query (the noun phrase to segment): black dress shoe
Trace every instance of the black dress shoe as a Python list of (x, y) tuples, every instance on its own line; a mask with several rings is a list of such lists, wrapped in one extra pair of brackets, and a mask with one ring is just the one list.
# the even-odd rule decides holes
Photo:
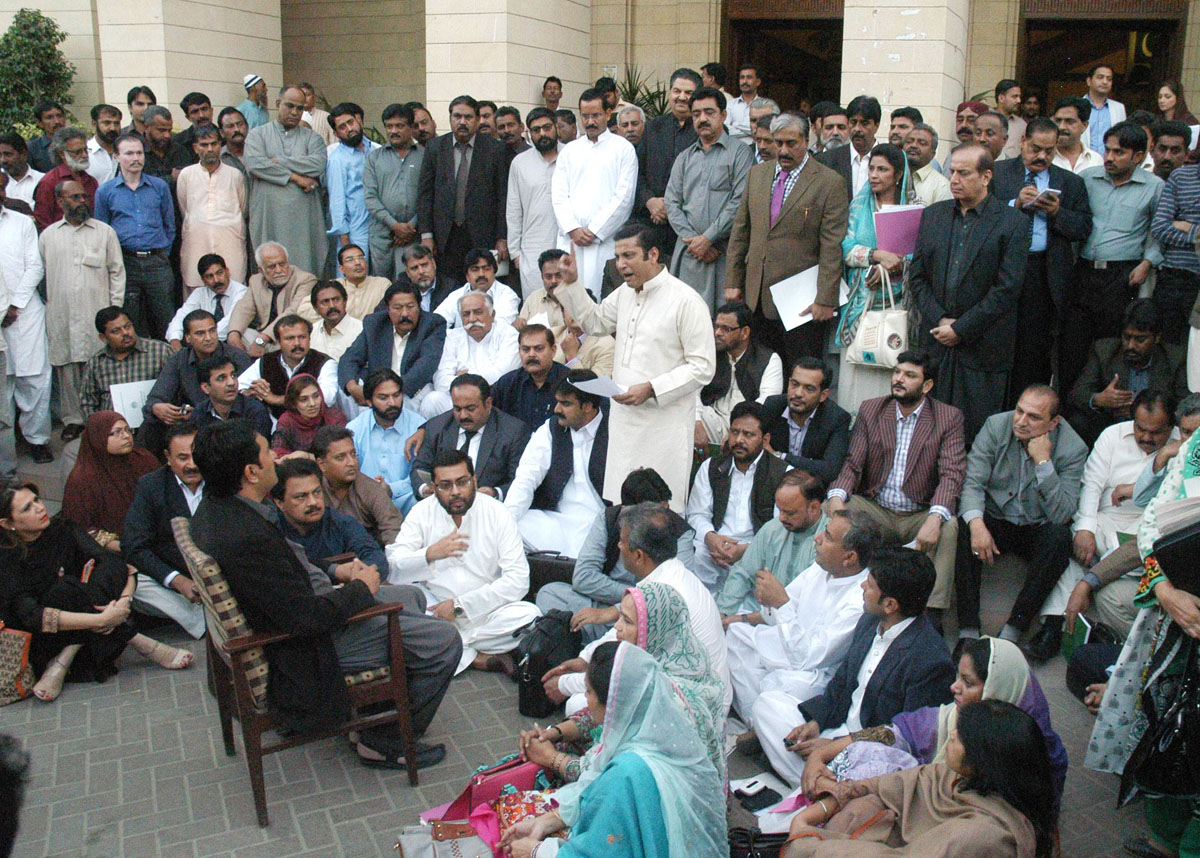
[(44, 464), (53, 462), (54, 458), (50, 450), (48, 445), (31, 445), (31, 458), (35, 463)]
[(1062, 643), (1062, 617), (1049, 617), (1044, 622), (1042, 627), (1034, 637), (1020, 647), (1028, 659), (1036, 663), (1042, 663), (1054, 657), (1060, 651)]

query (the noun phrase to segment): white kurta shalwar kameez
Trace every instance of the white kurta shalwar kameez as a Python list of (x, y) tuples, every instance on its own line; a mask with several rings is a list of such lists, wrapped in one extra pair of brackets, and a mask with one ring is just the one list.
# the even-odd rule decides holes
[(785, 588), (790, 600), (778, 609), (763, 608), (764, 625), (732, 624), (727, 631), (730, 673), (734, 688), (735, 702), (742, 719), (752, 723), (754, 703), (765, 689), (784, 691), (800, 701), (821, 693), (848, 652), (854, 629), (864, 610), (861, 585), (869, 573), (866, 569), (846, 577), (836, 578), (814, 562)]
[(222, 163), (211, 173), (201, 164), (190, 165), (181, 171), (176, 184), (176, 193), (182, 218), (181, 232), (180, 269), (187, 292), (203, 287), (203, 280), (197, 268), (198, 261), (207, 254), (217, 254), (224, 258), (231, 280), (244, 283), (247, 272), (247, 241), (248, 191), (245, 176), (237, 169)]
[(645, 466), (656, 470), (672, 490), (671, 508), (682, 514), (686, 503), (692, 459), (697, 391), (712, 379), (715, 369), (715, 349), (710, 315), (701, 297), (689, 286), (663, 269), (639, 290), (623, 284), (598, 305), (591, 300), (580, 281), (560, 286), (554, 291), (567, 312), (590, 334), (615, 334), (616, 344), (612, 379), (626, 388), (649, 381), (655, 394), (639, 407), (611, 403), (610, 433), (604, 488), (604, 498), (619, 504), (621, 484), (631, 471)]
[[(541, 253), (558, 245), (559, 229), (551, 199), (551, 185), (558, 158), (548, 162), (536, 148), (530, 148), (516, 156), (510, 164), (506, 209), (507, 230), (510, 255), (519, 261), (522, 297), (527, 298), (543, 287), (540, 269), (537, 263)], [(562, 144), (558, 144), (558, 152), (562, 149)]]
[(46, 228), (39, 238), (39, 245), (46, 269), (47, 299), (46, 319), (51, 366), (60, 366), (70, 363), (84, 363), (103, 347), (97, 338), (94, 321), (97, 312), (107, 306), (123, 306), (125, 290), (125, 271), (120, 244), (116, 234), (108, 224), (90, 217), (78, 227), (63, 219)]
[(598, 301), (600, 294), (605, 262), (614, 256), (613, 236), (630, 218), (636, 189), (638, 166), (635, 150), (627, 140), (606, 130), (593, 142), (585, 136), (570, 142), (560, 152), (552, 183), (552, 202), (560, 233), (557, 245), (564, 250), (572, 250), (570, 232), (581, 227), (591, 230), (597, 240), (590, 246), (574, 248), (580, 280)]
[(389, 565), (388, 582), (395, 584), (413, 584), (425, 590), (429, 606), (453, 598), (465, 614), (455, 621), (465, 647), (458, 671), (465, 669), (478, 653), (498, 654), (515, 650), (517, 639), (512, 634), (541, 615), (536, 605), (522, 600), (529, 588), (529, 570), (517, 524), (501, 502), (479, 492), (457, 529), (469, 541), (464, 555), (426, 562), (426, 549), (456, 529), (453, 519), (434, 496), (418, 502), (406, 517), (394, 543), (385, 549)]
[(50, 404), (51, 378), (46, 329), (45, 307), (37, 289), (44, 272), (34, 219), (0, 207), (0, 270), (9, 298), (3, 309), (13, 306), (20, 310), (17, 319), (2, 331), (7, 347), (6, 371), (8, 392), (14, 406), (13, 415), (19, 415), (23, 435), (30, 444), (41, 445), (49, 442), (51, 431)]
[(464, 328), (455, 328), (447, 333), (440, 362), (433, 379), (433, 389), (421, 400), (420, 411), (425, 417), (434, 417), (451, 408), (450, 385), (457, 376), (463, 372), (480, 375), (493, 385), (502, 375), (520, 366), (517, 330), (495, 318), (490, 331), (478, 343)]

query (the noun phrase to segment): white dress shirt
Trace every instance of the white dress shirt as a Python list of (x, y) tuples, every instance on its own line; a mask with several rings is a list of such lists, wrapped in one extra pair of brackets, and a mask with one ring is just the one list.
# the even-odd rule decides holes
[(1093, 167), (1104, 167), (1104, 156), (1090, 149), (1086, 141), (1086, 133), (1081, 137), (1082, 151), (1078, 158), (1073, 166), (1067, 157), (1056, 149), (1052, 162), (1056, 166), (1072, 172), (1077, 175), (1086, 169)]
[[(202, 481), (193, 492), (180, 480), (178, 476), (174, 476), (189, 508), (189, 515), (194, 516), (199, 505), (203, 498), (204, 483)], [(168, 573), (163, 582), (163, 587), (170, 587), (171, 583), (177, 575), (182, 574), (177, 570)]]
[[(217, 294), (206, 285), (192, 291), (180, 308), (175, 314), (167, 328), (165, 338), (169, 342), (173, 340), (183, 340), (183, 320), (190, 312), (199, 309), (212, 313), (216, 310)], [(218, 338), (223, 342), (227, 339), (229, 322), (233, 309), (247, 291), (246, 285), (231, 280), (222, 297), (223, 316), (217, 323)]]
[(483, 339), (477, 342), (461, 327), (448, 331), (441, 359), (433, 381), (434, 390), (447, 393), (454, 378), (462, 371), (483, 376), (490, 384), (494, 384), (501, 376), (520, 365), (517, 330), (509, 323), (503, 322), (497, 317), (494, 321), (491, 329)]
[(850, 162), (852, 177), (852, 183), (853, 195), (856, 196), (868, 179), (869, 174), (870, 148), (866, 154), (860, 155), (851, 143), (850, 148)]
[[(250, 364), (239, 377), (239, 391), (246, 391), (254, 381), (261, 380), (261, 360), (277, 360), (282, 366), (289, 380), (294, 376), (297, 370), (288, 366), (287, 362), (282, 359), (282, 353), (278, 351), (267, 354)], [(338, 391), (337, 378), (337, 361), (332, 359), (325, 362), (318, 373), (317, 380), (327, 406), (334, 406)]]
[(952, 198), (949, 181), (942, 173), (938, 171), (936, 161), (932, 161), (926, 166), (911, 172), (916, 195), (926, 206)]
[(323, 320), (318, 320), (314, 325), (310, 338), (310, 347), (327, 355), (336, 362), (350, 346), (362, 331), (362, 321), (347, 313), (331, 331), (327, 331)]
[(89, 159), (89, 165), (86, 172), (94, 178), (100, 186), (117, 175), (117, 160), (105, 150), (93, 135), (86, 142)]
[(3, 308), (14, 306), (21, 310), (17, 320), (3, 330), (3, 339), (7, 345), (7, 374), (22, 377), (38, 376), (49, 371), (48, 341), (45, 318), (45, 306), (36, 289), (44, 274), (36, 227), (33, 219), (11, 210), (0, 207), (0, 277), (9, 297)]
[(914, 621), (916, 617), (910, 617), (902, 620), (881, 634), (877, 631), (873, 638), (872, 645), (857, 674), (857, 683), (851, 697), (851, 702), (844, 725), (839, 725), (837, 735), (845, 735), (863, 729), (861, 721), (861, 708), (867, 686), (874, 673), (891, 645)]
[(713, 516), (714, 497), (709, 474), (709, 462), (703, 463), (697, 471), (686, 507), (686, 518), (696, 534), (697, 546), (703, 545), (706, 534), (714, 531), (746, 544), (754, 537), (754, 526), (751, 515), (751, 502), (754, 479), (757, 467), (765, 452), (761, 452), (743, 473), (734, 463), (731, 468), (731, 479), (728, 500), (722, 525), (719, 529), (714, 527)]
[[(495, 314), (495, 324), (511, 326), (519, 312), (519, 300), (515, 292), (503, 283), (495, 281), (487, 292), (492, 297)], [(434, 311), (445, 318), (448, 330), (461, 327), (462, 323), (458, 307), (459, 299), (468, 293), (473, 287), (468, 283), (450, 292)]]
[(391, 363), (391, 369), (399, 375), (403, 375), (402, 368), (403, 364), (403, 360), (409, 340), (410, 334), (401, 335), (393, 329), (393, 345)]
[(28, 167), (24, 176), (20, 180), (10, 177), (5, 192), (8, 198), (25, 201), (32, 209), (35, 203), (34, 192), (41, 179), (45, 174), (32, 168)]

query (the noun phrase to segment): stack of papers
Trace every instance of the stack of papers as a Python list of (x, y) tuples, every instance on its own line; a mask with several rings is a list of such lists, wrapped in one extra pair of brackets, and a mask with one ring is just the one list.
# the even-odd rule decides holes
[[(816, 300), (819, 270), (819, 266), (814, 266), (769, 286), (776, 307), (779, 313), (780, 319), (786, 330), (791, 330), (813, 321), (811, 313), (807, 311)], [(843, 279), (839, 285), (839, 305), (844, 305), (848, 300), (848, 287)]]
[(1195, 523), (1200, 521), (1200, 497), (1186, 497), (1175, 500), (1160, 503), (1156, 505), (1157, 521), (1161, 536), (1167, 536)]

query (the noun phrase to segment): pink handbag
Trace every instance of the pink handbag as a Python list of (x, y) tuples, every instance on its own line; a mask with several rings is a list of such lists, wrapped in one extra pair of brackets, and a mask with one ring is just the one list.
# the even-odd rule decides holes
[(537, 773), (543, 770), (540, 765), (517, 758), (472, 776), (466, 788), (450, 805), (441, 818), (445, 820), (463, 820), (468, 819), (473, 809), (482, 803), (490, 803), (499, 798), (504, 787), (510, 785), (519, 791), (533, 790)]

